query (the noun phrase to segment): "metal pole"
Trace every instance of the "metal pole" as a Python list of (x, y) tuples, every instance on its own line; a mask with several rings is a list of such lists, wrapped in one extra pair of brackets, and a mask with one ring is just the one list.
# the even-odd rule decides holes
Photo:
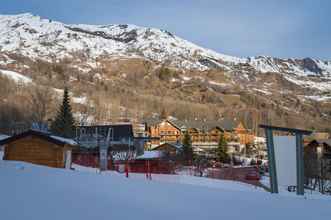
[(296, 152), (297, 170), (297, 195), (304, 195), (304, 166), (303, 161), (304, 163), (303, 152), (302, 133), (296, 133)]
[(272, 129), (267, 128), (265, 129), (266, 135), (267, 146), (268, 154), (268, 159), (269, 169), (270, 179), (271, 193), (278, 193), (278, 188), (277, 175), (276, 166), (274, 149), (273, 136)]

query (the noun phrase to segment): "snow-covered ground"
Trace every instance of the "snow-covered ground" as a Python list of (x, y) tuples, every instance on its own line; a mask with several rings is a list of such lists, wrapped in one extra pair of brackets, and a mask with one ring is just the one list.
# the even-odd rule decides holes
[[(183, 171), (180, 175), (156, 174), (151, 174), (153, 181), (160, 182), (173, 183), (182, 184), (186, 184), (211, 188), (219, 188), (227, 190), (244, 191), (261, 191), (259, 192), (265, 191), (261, 188), (252, 185), (239, 182), (224, 180), (220, 180), (208, 178), (204, 178), (188, 175), (187, 176)], [(79, 166), (80, 165), (73, 165), (73, 168), (77, 171), (84, 172), (99, 173), (98, 169)], [(129, 178), (141, 180), (145, 180), (146, 178), (145, 174), (141, 173), (129, 173)], [(115, 172), (106, 172), (102, 175), (112, 175), (121, 176), (125, 175)]]
[(20, 162), (0, 161), (0, 177), (1, 181), (0, 194), (0, 207), (1, 219), (8, 220), (14, 220), (31, 219), (35, 220), (76, 219), (84, 220), (97, 219), (182, 219), (198, 220), (207, 219), (298, 219), (302, 220), (309, 219), (329, 219), (331, 215), (330, 203), (331, 201), (328, 197), (316, 199), (269, 194), (244, 185), (235, 185), (230, 182), (218, 181), (219, 187), (207, 187), (193, 183), (196, 177), (184, 177), (185, 181), (180, 184), (176, 182), (155, 181), (154, 176), (152, 181), (143, 179), (143, 175), (130, 175), (130, 178), (125, 178), (123, 174), (107, 173), (100, 174), (91, 172), (56, 169), (38, 166)]
[[(314, 199), (312, 198), (319, 199), (325, 199), (329, 197), (327, 195), (323, 195), (319, 192), (315, 190), (315, 191), (313, 190), (305, 189), (305, 198), (307, 198)], [(288, 190), (288, 186), (285, 186), (279, 185), (278, 188), (280, 194), (288, 196), (293, 196), (297, 197), (296, 192), (289, 192)], [(269, 176), (262, 176), (260, 183), (269, 188), (270, 188), (270, 181)], [(331, 197), (330, 198), (331, 200)]]
[(17, 83), (21, 82), (27, 84), (27, 83), (31, 83), (32, 81), (32, 79), (21, 74), (13, 71), (4, 70), (0, 69), (0, 75), (3, 75), (13, 80)]

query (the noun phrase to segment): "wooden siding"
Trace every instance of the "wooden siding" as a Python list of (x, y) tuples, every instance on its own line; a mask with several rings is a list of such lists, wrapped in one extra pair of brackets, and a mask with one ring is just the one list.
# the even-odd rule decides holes
[(164, 121), (155, 126), (151, 126), (150, 129), (150, 136), (153, 138), (159, 138), (159, 140), (155, 140), (152, 144), (157, 144), (168, 142), (176, 142), (181, 141), (181, 131), (177, 128), (171, 124), (167, 121)]
[[(224, 131), (217, 127), (215, 127), (207, 131), (203, 130), (200, 130), (196, 128), (188, 128), (187, 130), (191, 137), (192, 143), (218, 143), (221, 135), (223, 133), (225, 138), (228, 142), (232, 141), (236, 141), (242, 144), (252, 144), (254, 140), (254, 136), (249, 130), (244, 127), (242, 123), (239, 123), (238, 126), (231, 131)], [(153, 147), (164, 143), (172, 143), (181, 142), (184, 135), (182, 131), (166, 120), (165, 120), (157, 124), (149, 127), (149, 134), (152, 139), (150, 143)]]
[(249, 132), (243, 125), (244, 124), (240, 123), (235, 130), (236, 133), (239, 139), (239, 141), (240, 143), (245, 145), (248, 144), (252, 144), (254, 141), (254, 135)]
[(23, 161), (40, 165), (50, 166), (51, 167), (64, 168), (65, 164), (65, 152), (66, 148), (47, 141), (38, 137), (34, 136), (28, 136), (11, 142), (5, 146), (5, 150), (4, 159), (7, 160)]
[(157, 150), (162, 151), (166, 154), (166, 156), (174, 157), (177, 156), (177, 148), (167, 143), (163, 144), (153, 149), (153, 150)]

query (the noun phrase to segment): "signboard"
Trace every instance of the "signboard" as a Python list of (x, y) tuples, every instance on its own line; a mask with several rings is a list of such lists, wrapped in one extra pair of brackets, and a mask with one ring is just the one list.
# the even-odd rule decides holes
[(296, 186), (297, 184), (297, 171), (296, 148), (296, 140), (295, 136), (274, 136), (273, 141), (274, 139), (274, 144), (275, 158), (277, 174), (278, 185), (281, 187)]

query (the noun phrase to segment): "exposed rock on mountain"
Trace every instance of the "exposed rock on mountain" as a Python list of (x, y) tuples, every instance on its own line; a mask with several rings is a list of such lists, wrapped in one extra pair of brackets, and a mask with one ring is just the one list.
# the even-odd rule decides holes
[[(65, 24), (29, 14), (18, 15), (0, 15), (0, 69), (4, 70), (0, 74), (10, 77), (20, 73), (22, 77), (28, 77), (33, 83), (29, 86), (38, 85), (55, 88), (62, 88), (65, 80), (71, 85), (76, 96), (81, 97), (84, 93), (89, 101), (80, 106), (88, 105), (97, 106), (104, 111), (112, 111), (99, 107), (107, 104), (115, 104), (114, 100), (118, 101), (121, 117), (141, 117), (147, 114), (158, 113), (164, 108), (177, 117), (210, 117), (217, 118), (228, 115), (245, 119), (250, 127), (262, 121), (295, 126), (326, 128), (331, 119), (331, 61), (324, 61), (310, 58), (298, 59), (284, 59), (265, 56), (242, 58), (225, 55), (198, 46), (164, 30), (125, 24), (113, 25), (101, 25)], [(102, 115), (100, 120), (105, 120), (115, 115)], [(125, 96), (129, 101), (116, 97)], [(4, 71), (12, 71), (16, 74), (8, 74)], [(183, 108), (183, 106), (195, 106), (192, 108)], [(188, 113), (179, 113), (185, 109)], [(146, 103), (137, 107), (138, 103)], [(96, 115), (95, 109), (91, 114)]]

